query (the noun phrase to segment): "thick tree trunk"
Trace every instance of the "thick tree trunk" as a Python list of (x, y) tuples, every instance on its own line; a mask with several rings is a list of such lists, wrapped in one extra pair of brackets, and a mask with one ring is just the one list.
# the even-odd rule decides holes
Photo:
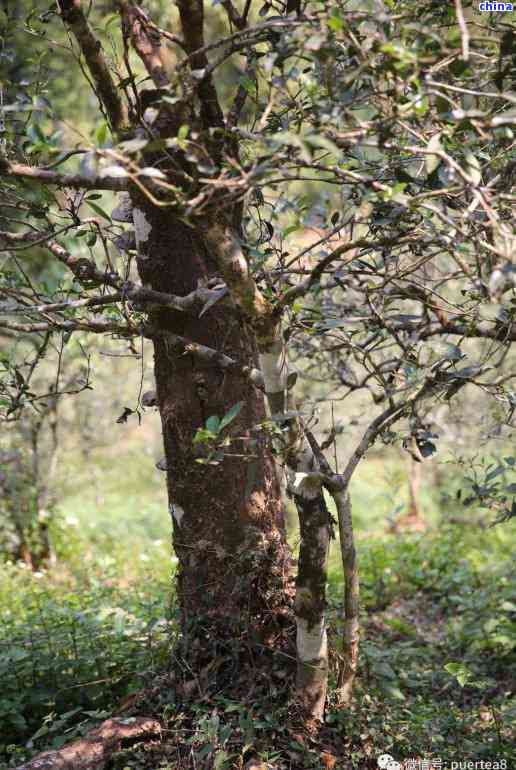
[[(286, 543), (281, 493), (273, 457), (255, 427), (266, 418), (264, 396), (238, 373), (225, 371), (174, 348), (167, 331), (223, 352), (242, 363), (258, 365), (256, 339), (228, 298), (205, 311), (201, 318), (166, 309), (153, 312), (151, 322), (156, 331), (154, 339), (155, 376), (167, 467), (167, 482), (175, 552), (179, 560), (177, 589), (186, 644), (190, 650), (196, 638), (207, 651), (218, 641), (236, 639), (250, 632), (261, 644), (288, 614), (290, 557)], [(217, 277), (216, 265), (206, 247), (202, 234), (144, 199), (135, 197), (132, 203), (138, 250), (138, 267), (143, 284), (174, 295), (185, 295)], [(224, 457), (217, 465), (207, 464), (192, 439), (210, 416), (222, 417), (238, 402), (243, 402), (239, 415), (224, 431), (232, 436), (231, 444), (223, 449)]]

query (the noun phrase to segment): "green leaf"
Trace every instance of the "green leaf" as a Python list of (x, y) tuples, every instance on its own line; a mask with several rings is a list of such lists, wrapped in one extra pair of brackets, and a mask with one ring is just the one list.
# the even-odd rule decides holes
[(210, 742), (196, 752), (196, 755), (197, 759), (201, 759), (209, 755), (213, 750), (213, 746)]
[(445, 664), (444, 669), (450, 674), (456, 678), (460, 686), (464, 687), (465, 685), (472, 676), (471, 672), (463, 664), (459, 663), (449, 662), (451, 663)]
[(206, 421), (206, 426), (207, 430), (215, 434), (219, 433), (221, 422), (218, 416), (214, 415), (209, 417)]
[(114, 24), (114, 23), (119, 21), (119, 17), (118, 13), (116, 13), (109, 16), (108, 17), (104, 25), (104, 31), (108, 30), (109, 27)]
[(344, 22), (338, 13), (338, 11), (334, 10), (329, 18), (327, 23), (329, 28), (334, 32), (338, 32), (342, 30), (344, 26)]
[(97, 128), (95, 132), (95, 140), (98, 145), (104, 145), (107, 139), (108, 135), (108, 131), (109, 131), (107, 123), (104, 120)]
[(491, 481), (505, 471), (505, 469), (503, 465), (501, 465), (496, 468), (488, 473), (485, 480), (486, 482), (487, 483)]
[(284, 229), (282, 234), (283, 238), (287, 238), (290, 234), (297, 231), (301, 229), (301, 226), (298, 224), (293, 224), (295, 225), (291, 225)]
[(239, 84), (249, 93), (253, 93), (256, 89), (256, 83), (250, 78), (244, 75), (240, 79)]
[(383, 681), (381, 687), (382, 691), (389, 697), (395, 700), (404, 701), (406, 698), (400, 688), (390, 682)]
[(225, 767), (227, 767), (227, 762), (230, 756), (224, 751), (220, 749), (214, 757), (213, 768), (215, 770), (224, 770)]
[(377, 676), (382, 677), (389, 679), (396, 679), (396, 675), (393, 669), (390, 664), (383, 660), (376, 662), (373, 666), (374, 671)]
[(86, 200), (87, 205), (94, 210), (97, 214), (105, 219), (110, 223), (112, 222), (111, 218), (99, 205), (95, 203), (90, 200)]
[(219, 431), (221, 431), (235, 419), (240, 412), (243, 406), (244, 402), (242, 401), (237, 403), (225, 414), (220, 423)]

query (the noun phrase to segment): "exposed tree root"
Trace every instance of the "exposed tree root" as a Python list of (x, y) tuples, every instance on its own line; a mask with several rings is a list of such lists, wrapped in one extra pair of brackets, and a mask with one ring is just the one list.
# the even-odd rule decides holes
[(143, 717), (132, 717), (128, 718), (113, 718), (106, 721), (82, 738), (56, 751), (47, 751), (40, 754), (28, 762), (20, 766), (15, 770), (101, 770), (112, 755), (130, 742), (147, 739), (154, 735), (159, 735), (161, 731), (161, 724), (155, 719)]
[[(308, 718), (301, 705), (291, 697), (296, 663), (290, 624), (286, 629), (277, 628), (271, 649), (261, 641), (225, 644), (221, 639), (210, 646), (191, 646), (188, 661), (178, 656), (170, 671), (157, 676), (150, 686), (126, 697), (116, 708), (117, 716), (106, 721), (82, 738), (56, 751), (45, 751), (15, 770), (116, 770), (129, 766), (154, 770), (164, 764), (175, 770), (212, 770), (216, 762), (225, 757), (225, 766), (240, 770), (299, 770), (313, 766), (319, 757), (325, 768), (337, 767), (336, 762), (347, 757), (347, 750), (339, 730)], [(272, 763), (260, 759), (268, 754), (278, 757)], [(158, 718), (138, 716), (143, 712)]]

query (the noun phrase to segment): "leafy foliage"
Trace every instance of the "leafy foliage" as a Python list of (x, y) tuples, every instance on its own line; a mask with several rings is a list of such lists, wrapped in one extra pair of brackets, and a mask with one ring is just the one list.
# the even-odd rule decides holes
[[(121, 18), (101, 5), (48, 8), (40, 3), (5, 9), (0, 17), (1, 81), (8, 83), (3, 101), (0, 212), (0, 327), (6, 350), (1, 356), (0, 417), (11, 423), (29, 409), (39, 415), (50, 391), (35, 377), (49, 349), (59, 368), (70, 340), (81, 348), (85, 334), (109, 336), (135, 359), (138, 344), (157, 335), (154, 323), (171, 311), (201, 319), (227, 295), (267, 354), (274, 336), (299, 368), (298, 382), (283, 384), (283, 396), (308, 395), (303, 406), (274, 417), (285, 436), (298, 420), (317, 460), (316, 484), (329, 478), (323, 453), (333, 442), (337, 467), (337, 437), (350, 437), (353, 424), (367, 423), (342, 476), (347, 486), (359, 460), (373, 446), (399, 444), (417, 463), (429, 459), (457, 439), (483, 449), (492, 438), (508, 442), (514, 434), (515, 236), (511, 222), (514, 187), (514, 31), (506, 20), (489, 13), (464, 19), (462, 4), (395, 2), (290, 2), (212, 3), (203, 26), (188, 3), (181, 3), (179, 23), (170, 4), (152, 2), (147, 13), (129, 3), (120, 3)], [(508, 566), (487, 574), (472, 547), (446, 529), (439, 537), (373, 544), (362, 554), (367, 633), (361, 670), (367, 709), (329, 712), (329, 724), (345, 726), (346, 751), (355, 767), (373, 759), (373, 748), (436, 753), (451, 743), (478, 754), (509, 750), (500, 673), (512, 654), (513, 605), (506, 591)], [(104, 586), (77, 606), (75, 592), (57, 601), (35, 585), (33, 606), (18, 609), (10, 630), (16, 643), (2, 659), (7, 697), (0, 702), (5, 724), (25, 739), (62, 741), (67, 725), (97, 713), (123, 690), (128, 654), (143, 668), (153, 648), (150, 620), (118, 600), (104, 604)], [(262, 711), (266, 696), (244, 713), (225, 701), (202, 702), (185, 717), (188, 749), (196, 759), (219, 767), (248, 758), (232, 735), (244, 735), (265, 752), (260, 731), (277, 741), (280, 761), (320, 766), (318, 751)], [(134, 260), (145, 261), (148, 221), (134, 202), (137, 195), (198, 235), (219, 272), (186, 297), (164, 293), (139, 282)], [(448, 493), (462, 513), (482, 505), (504, 522), (515, 515), (512, 456), (495, 463), (471, 463), (464, 484)], [(224, 462), (241, 404), (204, 414), (193, 442), (200, 464)], [(211, 348), (196, 345), (196, 355), (263, 388), (252, 361), (227, 356), (218, 337)], [(112, 682), (111, 688), (60, 696), (84, 677)], [(164, 325), (158, 330), (181, 355), (194, 354), (194, 347)], [(96, 115), (74, 79), (87, 73), (99, 104)], [(329, 401), (345, 405), (341, 415), (320, 418), (317, 408)], [(449, 711), (441, 718), (432, 700), (449, 693)], [(490, 718), (482, 718), (479, 692), (488, 692)], [(66, 391), (76, 393), (91, 387), (88, 375)], [(33, 701), (30, 685), (37, 673), (42, 684)], [(6, 582), (24, 579), (8, 566)], [(126, 406), (119, 422), (140, 411)], [(86, 647), (95, 635), (97, 657)], [(129, 666), (127, 677), (131, 684), (138, 668)], [(53, 55), (63, 45), (69, 57)], [(278, 366), (271, 379), (283, 381)], [(182, 39), (167, 31), (179, 27)]]

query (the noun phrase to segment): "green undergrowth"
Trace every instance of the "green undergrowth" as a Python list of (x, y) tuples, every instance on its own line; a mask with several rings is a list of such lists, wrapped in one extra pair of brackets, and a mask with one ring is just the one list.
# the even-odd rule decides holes
[[(514, 531), (510, 528), (482, 529), (456, 524), (422, 534), (359, 542), (362, 606), (361, 673), (354, 712), (342, 718), (346, 732), (358, 733), (364, 741), (399, 758), (434, 757), (448, 761), (506, 758), (508, 768), (515, 765), (513, 724), (516, 716), (515, 685), (516, 610), (513, 561)], [(335, 629), (338, 633), (340, 571), (335, 562), (330, 577), (330, 594), (334, 603)]]
[[(374, 767), (371, 757), (387, 752), (396, 757), (437, 757), (451, 761), (461, 757), (483, 759), (511, 757), (511, 723), (516, 715), (513, 692), (516, 605), (514, 601), (511, 551), (514, 537), (510, 527), (490, 529), (452, 526), (424, 534), (371, 540), (359, 538), (363, 630), (360, 671), (354, 707), (349, 713), (330, 707), (326, 724), (344, 743), (345, 767)], [(169, 606), (169, 576), (145, 565), (131, 579), (117, 575), (118, 564), (104, 557), (89, 565), (82, 575), (57, 568), (34, 578), (19, 566), (4, 567), (0, 597), (2, 620), (0, 664), (2, 671), (0, 735), (5, 766), (38, 749), (58, 746), (107, 717), (127, 693), (144, 688), (166, 664), (168, 639), (175, 631), (174, 609)], [(171, 724), (186, 723), (184, 739), (201, 766), (232, 768), (242, 752), (242, 722), (247, 724), (247, 742), (276, 767), (324, 768), (321, 744), (294, 737), (280, 709), (277, 713), (260, 699), (244, 704), (225, 704), (223, 696), (200, 699), (194, 722), (164, 698), (161, 703), (162, 713)], [(333, 643), (338, 649), (340, 632), (341, 576), (335, 551), (329, 577), (330, 615)], [(147, 767), (145, 752), (133, 762), (124, 753), (124, 767)], [(152, 762), (170, 761), (164, 756), (152, 754)]]
[(170, 580), (142, 569), (137, 580), (118, 579), (115, 561), (105, 557), (83, 572), (50, 571), (33, 575), (19, 566), (4, 565), (0, 593), (0, 673), (2, 684), (0, 695), (0, 750), (9, 753), (17, 748), (47, 745), (58, 747), (84, 726), (92, 727), (92, 721), (108, 717), (111, 708), (127, 693), (145, 687), (165, 664), (168, 640), (175, 631), (175, 616), (170, 604)]
[[(362, 466), (353, 487), (362, 598), (360, 669), (353, 708), (343, 711), (330, 703), (325, 728), (317, 739), (303, 734), (290, 719), (288, 702), (274, 700), (278, 688), (288, 690), (281, 677), (234, 703), (222, 692), (210, 692), (187, 706), (163, 691), (135, 712), (158, 716), (166, 727), (158, 743), (124, 750), (113, 762), (113, 768), (227, 769), (242, 767), (254, 755), (276, 769), (325, 768), (334, 756), (338, 768), (377, 768), (376, 757), (387, 752), (397, 759), (432, 757), (444, 761), (506, 760), (507, 768), (516, 767), (511, 726), (514, 721), (516, 599), (514, 593), (514, 522), (488, 529), (482, 519), (450, 504), (456, 491), (450, 481), (439, 491), (431, 474), (423, 478), (421, 497), (427, 531), (417, 534), (388, 534), (389, 523), (406, 510), (406, 465), (397, 459), (373, 458)], [(0, 573), (0, 768), (12, 767), (38, 751), (61, 746), (113, 714), (131, 693), (148, 691), (169, 662), (170, 641), (178, 631), (172, 591), (173, 563), (170, 552), (168, 515), (159, 476), (150, 475), (137, 451), (114, 463), (110, 452), (99, 452), (93, 460), (100, 482), (87, 483), (87, 469), (77, 466), (63, 496), (54, 533), (58, 561), (46, 571), (34, 574), (19, 565), (3, 564)], [(337, 542), (332, 547), (328, 586), (334, 677), (341, 636), (342, 577)]]

